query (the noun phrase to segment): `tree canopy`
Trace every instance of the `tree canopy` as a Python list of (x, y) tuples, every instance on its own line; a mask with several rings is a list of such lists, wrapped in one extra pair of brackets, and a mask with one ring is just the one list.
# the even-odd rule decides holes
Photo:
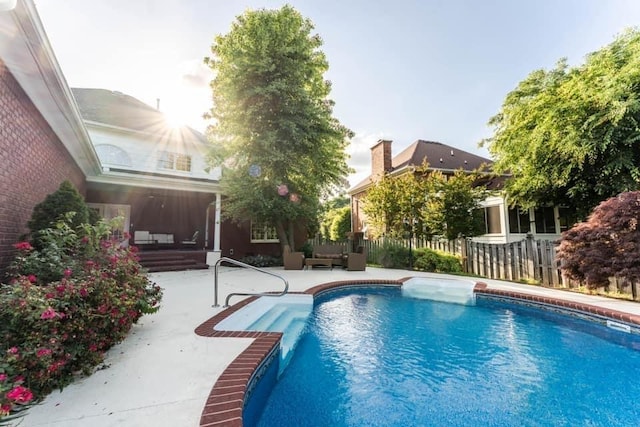
[(437, 171), (430, 170), (425, 162), (413, 172), (396, 177), (385, 175), (368, 190), (363, 202), (363, 209), (374, 236), (387, 235), (394, 237), (402, 237), (407, 233), (420, 237), (442, 236), (452, 240), (460, 235), (470, 237), (481, 233), (474, 211), (480, 207), (480, 201), (484, 199), (486, 192), (483, 187), (475, 185), (479, 172), (470, 173), (460, 170), (448, 177)]
[(270, 223), (276, 227), (281, 244), (294, 247), (293, 230), (295, 224), (315, 222), (320, 206), (320, 199), (346, 184), (346, 177), (349, 171), (345, 149), (353, 133), (332, 116), (333, 102), (328, 97), (332, 86), (323, 77), (329, 64), (320, 48), (323, 40), (312, 32), (313, 24), (288, 5), (277, 10), (248, 11), (238, 17), (227, 34), (217, 36), (211, 49), (213, 55), (204, 61), (216, 74), (212, 82), (213, 104), (210, 115), (215, 121), (206, 132), (212, 143), (211, 159), (214, 164), (224, 164), (221, 183), (226, 196), (224, 210), (227, 216), (239, 221), (250, 219)]
[(560, 60), (554, 69), (534, 71), (507, 95), (499, 113), (489, 120), (494, 129), (493, 136), (483, 141), (495, 161), (493, 168), (495, 172), (512, 174), (505, 187), (511, 202), (525, 208), (551, 203), (573, 207), (583, 216), (601, 201), (624, 191), (637, 189), (640, 174), (640, 31), (630, 29), (607, 46), (588, 55), (584, 64), (573, 68), (568, 66), (566, 60)]

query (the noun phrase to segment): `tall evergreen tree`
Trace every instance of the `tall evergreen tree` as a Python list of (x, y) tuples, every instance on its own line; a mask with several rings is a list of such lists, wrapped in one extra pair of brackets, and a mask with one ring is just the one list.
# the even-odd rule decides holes
[(69, 180), (64, 180), (56, 191), (46, 196), (44, 200), (35, 206), (28, 224), (33, 242), (35, 247), (40, 248), (41, 244), (40, 232), (45, 229), (52, 228), (56, 222), (62, 219), (64, 215), (70, 212), (74, 213), (70, 221), (70, 226), (75, 229), (82, 224), (86, 224), (94, 220), (84, 199), (73, 184)]

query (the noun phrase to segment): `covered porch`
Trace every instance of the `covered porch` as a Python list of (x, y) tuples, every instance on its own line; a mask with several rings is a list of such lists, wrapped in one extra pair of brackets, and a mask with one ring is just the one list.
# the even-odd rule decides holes
[(97, 211), (102, 217), (107, 219), (119, 216), (125, 219), (120, 230), (114, 231), (123, 235), (128, 232), (130, 237), (128, 243), (138, 247), (141, 254), (163, 252), (197, 253), (220, 252), (220, 222), (221, 196), (212, 185), (204, 189), (200, 186), (193, 186), (187, 189), (144, 187), (129, 185), (89, 182), (86, 199), (89, 206)]

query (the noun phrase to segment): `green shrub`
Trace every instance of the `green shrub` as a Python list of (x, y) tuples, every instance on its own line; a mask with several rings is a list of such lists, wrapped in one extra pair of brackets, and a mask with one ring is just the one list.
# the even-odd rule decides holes
[(17, 375), (10, 364), (2, 360), (15, 358), (18, 356), (9, 352), (5, 357), (0, 357), (0, 425), (4, 426), (7, 423), (12, 422), (24, 415), (24, 411), (33, 404), (34, 398), (32, 391), (28, 388), (24, 386), (24, 380), (21, 375)]
[(24, 276), (35, 278), (35, 283), (40, 285), (63, 279), (65, 270), (69, 269), (73, 271), (78, 270), (78, 263), (81, 262), (80, 255), (81, 249), (79, 245), (81, 238), (72, 226), (75, 213), (69, 212), (50, 228), (40, 230), (34, 238), (39, 242), (39, 249), (37, 249), (28, 242), (21, 242), (14, 245), (17, 251), (13, 261), (8, 268), (8, 278), (14, 278)]
[(71, 227), (75, 229), (82, 224), (90, 223), (91, 216), (90, 211), (82, 196), (73, 185), (70, 181), (63, 181), (57, 191), (50, 194), (40, 203), (34, 207), (31, 218), (28, 222), (28, 226), (30, 230), (34, 246), (39, 249), (43, 247), (40, 241), (40, 232), (50, 228), (64, 216), (71, 212), (75, 213), (71, 222)]
[(261, 268), (266, 267), (279, 266), (283, 265), (282, 258), (266, 255), (255, 255), (253, 256), (247, 256), (241, 259), (240, 261), (253, 266)]
[(351, 208), (348, 206), (335, 210), (335, 215), (332, 220), (330, 225), (329, 232), (330, 239), (333, 241), (339, 241), (345, 238), (346, 234), (351, 230)]
[[(161, 289), (150, 281), (140, 265), (134, 247), (122, 247), (118, 241), (110, 239), (111, 225), (103, 221), (93, 226), (84, 224), (77, 233), (68, 222), (60, 221), (54, 229), (44, 230), (43, 249), (38, 251), (25, 241), (14, 245), (18, 253), (11, 269), (14, 275), (8, 283), (0, 286), (0, 376), (15, 389), (17, 383), (31, 392), (35, 399), (39, 399), (54, 389), (65, 387), (78, 373), (89, 374), (102, 361), (104, 352), (115, 344), (123, 340), (132, 326), (144, 314), (157, 312), (162, 295)], [(8, 402), (5, 395), (0, 395), (0, 423), (8, 407), (13, 413), (19, 402)], [(0, 390), (7, 388), (0, 380)], [(44, 279), (61, 276), (54, 280)]]
[(408, 268), (409, 266), (410, 253), (409, 249), (396, 243), (384, 243), (378, 254), (378, 263), (385, 268)]
[(413, 256), (414, 256), (413, 265), (414, 269), (423, 271), (449, 273), (462, 272), (462, 267), (460, 259), (456, 256), (425, 248), (415, 249)]
[(298, 250), (298, 252), (303, 252), (306, 259), (307, 258), (311, 258), (313, 254), (313, 247), (311, 243), (307, 242), (305, 242)]

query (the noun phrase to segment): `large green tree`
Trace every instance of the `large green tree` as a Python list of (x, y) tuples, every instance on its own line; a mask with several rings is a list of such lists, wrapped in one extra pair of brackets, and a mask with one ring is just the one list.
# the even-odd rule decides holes
[(428, 199), (428, 194), (433, 193), (427, 190), (430, 180), (419, 179), (414, 173), (408, 173), (397, 177), (386, 175), (369, 188), (366, 195), (363, 199), (362, 209), (366, 215), (368, 224), (373, 237), (378, 237), (384, 235), (400, 238), (404, 237), (411, 227), (420, 235), (427, 231), (422, 221), (421, 209)]
[(395, 237), (404, 237), (407, 233), (419, 237), (430, 237), (436, 235), (452, 239), (460, 235), (468, 237), (477, 235), (481, 232), (474, 211), (480, 207), (480, 201), (486, 197), (486, 189), (478, 183), (480, 171), (471, 173), (460, 170), (447, 177), (438, 171), (430, 170), (426, 162), (412, 172), (396, 177), (385, 175), (368, 190), (363, 202), (363, 209), (375, 237), (383, 234)]
[(551, 71), (539, 70), (532, 73), (507, 95), (500, 112), (488, 122), (494, 127), (494, 135), (484, 141), (495, 161), (493, 167), (496, 172), (513, 174), (506, 184), (509, 200), (524, 208), (550, 203), (567, 205), (574, 208), (583, 216), (601, 201), (620, 192), (637, 189), (640, 176), (640, 31), (630, 29), (607, 46), (588, 55), (584, 64), (571, 69), (563, 59)]
[(320, 207), (320, 199), (346, 184), (346, 177), (350, 170), (347, 164), (346, 144), (353, 133), (332, 116), (333, 102), (328, 98), (332, 85), (323, 77), (328, 68), (326, 57), (320, 49), (322, 42), (318, 35), (312, 34), (313, 24), (290, 6), (285, 6), (278, 10), (247, 11), (236, 19), (228, 34), (215, 37), (211, 58), (205, 58), (205, 62), (214, 72), (215, 77), (211, 83), (213, 94), (213, 107), (210, 114), (215, 123), (207, 131), (213, 146), (211, 156), (213, 163), (224, 164), (222, 184), (226, 196), (224, 208), (226, 215), (238, 221), (250, 219), (275, 225), (281, 245), (294, 247), (293, 232), (296, 224), (315, 223)]
[(441, 217), (439, 234), (451, 240), (460, 236), (469, 237), (476, 236), (484, 232), (484, 222), (480, 220), (476, 212), (480, 207), (480, 202), (486, 198), (488, 192), (484, 186), (479, 183), (480, 172), (469, 173), (458, 169), (452, 176), (439, 182), (438, 190), (434, 197), (435, 201), (428, 205), (439, 210)]

